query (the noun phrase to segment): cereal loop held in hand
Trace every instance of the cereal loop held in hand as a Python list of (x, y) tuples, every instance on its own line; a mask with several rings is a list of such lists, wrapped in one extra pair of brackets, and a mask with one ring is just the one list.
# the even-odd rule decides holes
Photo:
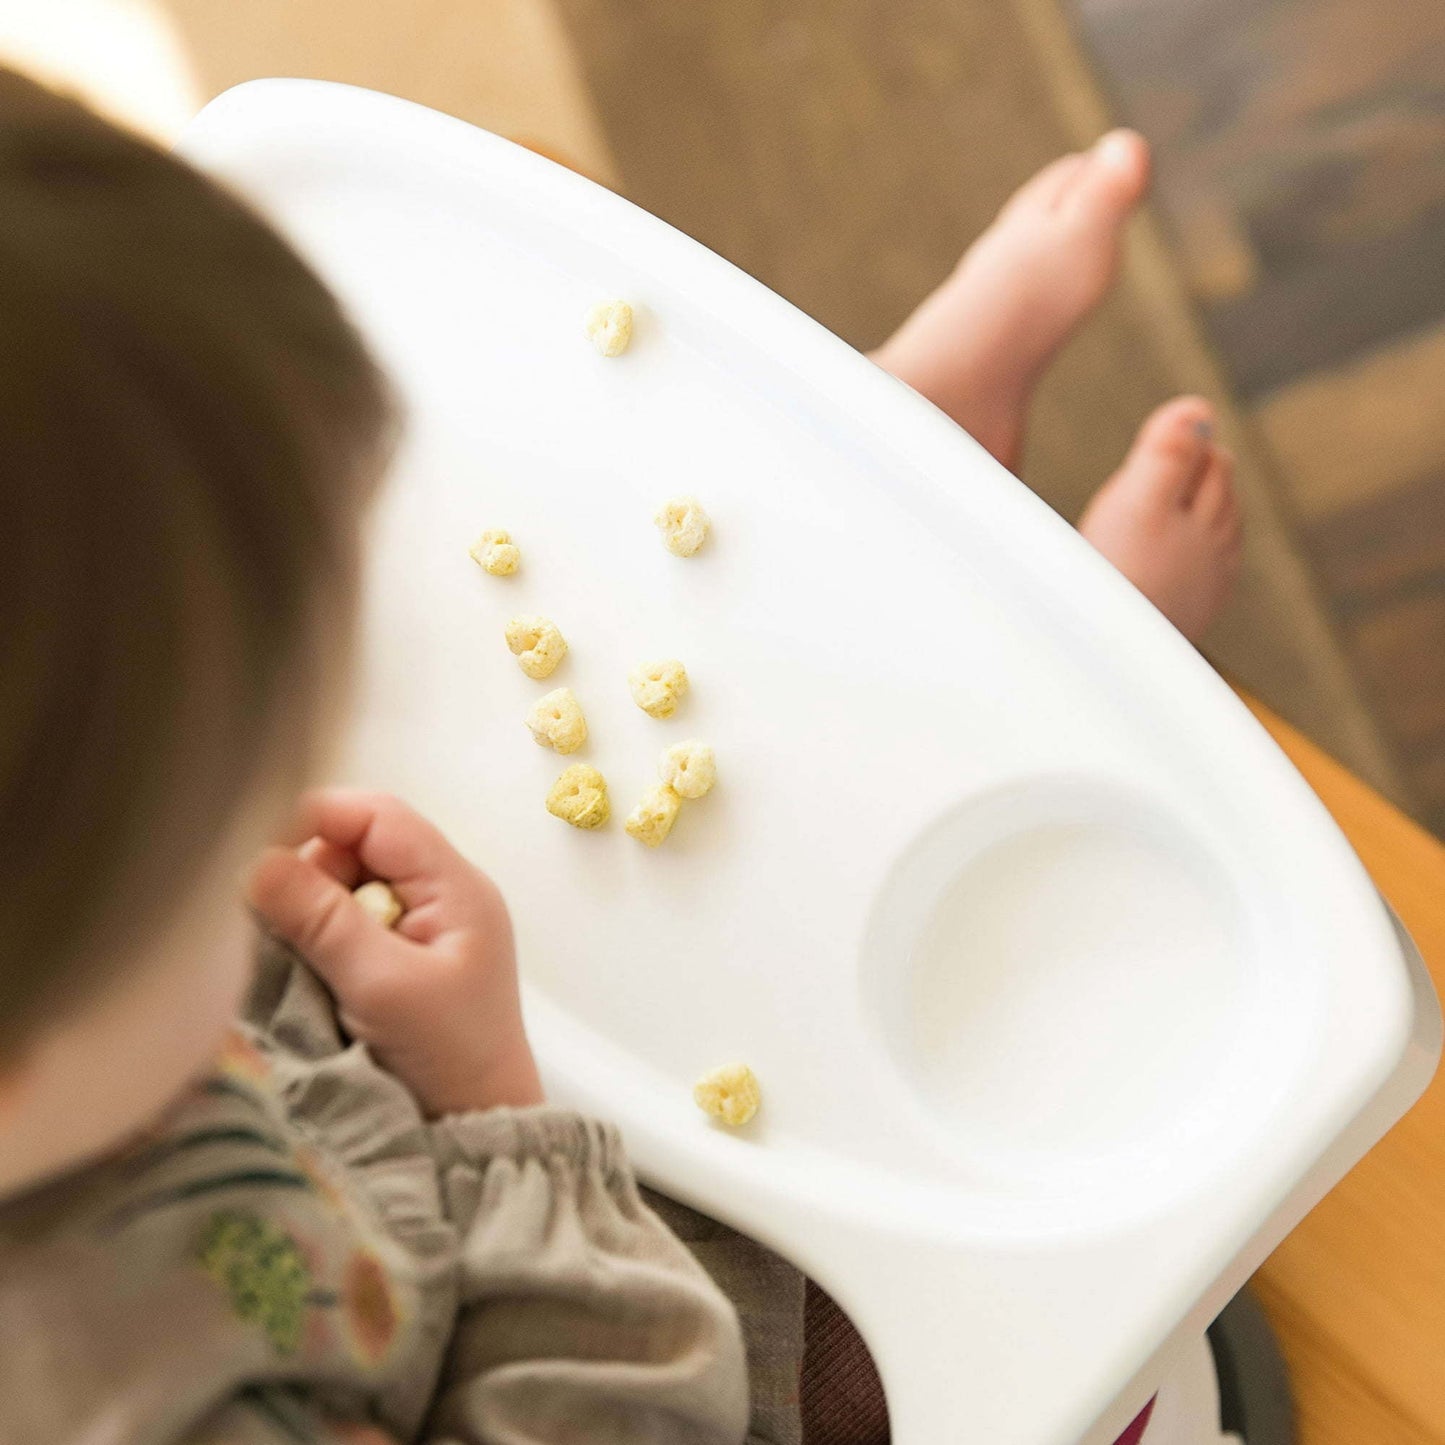
[(353, 891), (353, 897), (365, 912), (385, 928), (392, 929), (404, 913), (404, 906), (392, 888), (384, 881), (374, 880), (361, 885)]

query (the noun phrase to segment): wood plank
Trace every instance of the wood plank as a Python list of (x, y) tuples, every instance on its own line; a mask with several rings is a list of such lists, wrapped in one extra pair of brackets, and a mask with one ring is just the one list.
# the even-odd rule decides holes
[[(1442, 1445), (1445, 1431), (1445, 1247), (1445, 1076), (1438, 1076), (1417, 1105), (1281, 1246), (1256, 1276), (1260, 1295), (1280, 1335), (1300, 1403), (1303, 1445)], [(1270, 711), (1253, 702), (1252, 708), (1322, 798), (1416, 941), (1439, 990), (1445, 990), (1445, 847)]]
[(1445, 590), (1445, 468), (1342, 512), (1305, 530), (1305, 541), (1338, 616), (1347, 619), (1360, 618), (1416, 597), (1438, 595)]
[[(1261, 280), (1253, 290), (1205, 307), (1210, 330), (1228, 361), (1236, 389), (1246, 397), (1260, 396), (1302, 374), (1335, 365), (1396, 336), (1435, 322), (1445, 311), (1445, 206), (1445, 202), (1416, 217), (1410, 225), (1368, 232), (1314, 252), (1296, 251), (1272, 263), (1259, 238), (1267, 223), (1282, 233), (1287, 225), (1282, 210), (1251, 217), (1247, 225), (1261, 259)], [(1313, 162), (1317, 175), (1302, 161), (1279, 186), (1346, 188), (1350, 174), (1329, 157)], [(1288, 194), (1276, 197), (1277, 208), (1288, 205)], [(1370, 158), (1360, 157), (1357, 166), (1363, 171)]]
[(1205, 0), (1185, 6), (1150, 0), (1078, 0), (1083, 30), (1109, 77), (1119, 114), (1150, 134), (1161, 154), (1158, 197), (1186, 251), (1200, 242), (1191, 232), (1198, 211), (1232, 211), (1257, 268), (1253, 285), (1205, 309), (1237, 386), (1252, 396), (1437, 321), (1445, 309), (1445, 286), (1438, 263), (1445, 230), (1445, 8), (1409, 0), (1267, 0)]
[(1445, 473), (1341, 513), (1307, 531), (1305, 537), (1362, 680), (1377, 698), (1380, 715), (1396, 740), (1398, 759), (1408, 778), (1419, 817), (1438, 832), (1445, 832)]
[(1298, 1445), (1434, 1445), (1440, 1445), (1442, 1436), (1427, 1422), (1418, 1420), (1396, 1401), (1378, 1394), (1346, 1346), (1327, 1335), (1293, 1296), (1276, 1288), (1266, 1274), (1259, 1274), (1253, 1282), (1254, 1291), (1272, 1321), (1290, 1368), (1296, 1418)]
[(1352, 571), (1363, 580), (1362, 590), (1343, 594), (1337, 605), (1343, 632), (1362, 681), (1377, 699), (1380, 716), (1396, 740), (1397, 756), (1408, 780), (1417, 816), (1438, 832), (1445, 833), (1445, 570), (1439, 563), (1445, 552), (1445, 539), (1439, 532), (1381, 537), (1374, 552), (1363, 540)]
[[(1312, 373), (1269, 395), (1251, 413), (1276, 461), (1297, 515), (1306, 524), (1321, 523), (1430, 476), (1445, 474), (1445, 325), (1438, 325), (1357, 357), (1344, 367)], [(1445, 511), (1434, 518), (1430, 530), (1445, 530)]]

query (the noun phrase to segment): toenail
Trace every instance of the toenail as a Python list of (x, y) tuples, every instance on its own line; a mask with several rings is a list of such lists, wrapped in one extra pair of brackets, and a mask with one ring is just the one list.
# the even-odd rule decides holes
[(1134, 156), (1134, 133), (1125, 129), (1116, 129), (1105, 134), (1096, 144), (1094, 148), (1095, 155), (1102, 163), (1122, 165), (1132, 164)]

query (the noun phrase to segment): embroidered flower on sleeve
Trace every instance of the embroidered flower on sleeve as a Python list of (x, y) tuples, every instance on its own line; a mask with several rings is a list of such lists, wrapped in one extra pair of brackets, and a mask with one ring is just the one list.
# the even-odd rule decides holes
[(359, 1363), (374, 1367), (385, 1358), (397, 1335), (400, 1323), (399, 1309), (383, 1262), (368, 1249), (358, 1246), (345, 1265), (341, 1294), (342, 1314), (353, 1352)]

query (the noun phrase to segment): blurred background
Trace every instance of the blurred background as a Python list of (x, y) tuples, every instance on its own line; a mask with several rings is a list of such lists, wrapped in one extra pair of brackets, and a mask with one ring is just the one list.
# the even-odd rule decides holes
[(1136, 225), (1119, 292), (1071, 346), (1041, 394), (1023, 476), (1070, 518), (1122, 456), (1137, 424), (1155, 403), (1180, 390), (1201, 390), (1224, 408), (1226, 437), (1239, 453), (1251, 528), (1246, 576), (1237, 602), (1206, 648), (1212, 659), (1428, 824), (1445, 833), (1445, 227), (1445, 7), (1436, 0), (687, 0), (7, 0), (0, 4), (0, 49), (164, 139), (174, 136), (201, 102), (237, 81), (276, 73), (339, 79), (401, 94), (519, 139), (612, 186), (709, 245), (860, 346), (876, 343), (944, 273), (1012, 189), (1043, 163), (1121, 121), (1140, 128), (1156, 148), (1154, 206)]

